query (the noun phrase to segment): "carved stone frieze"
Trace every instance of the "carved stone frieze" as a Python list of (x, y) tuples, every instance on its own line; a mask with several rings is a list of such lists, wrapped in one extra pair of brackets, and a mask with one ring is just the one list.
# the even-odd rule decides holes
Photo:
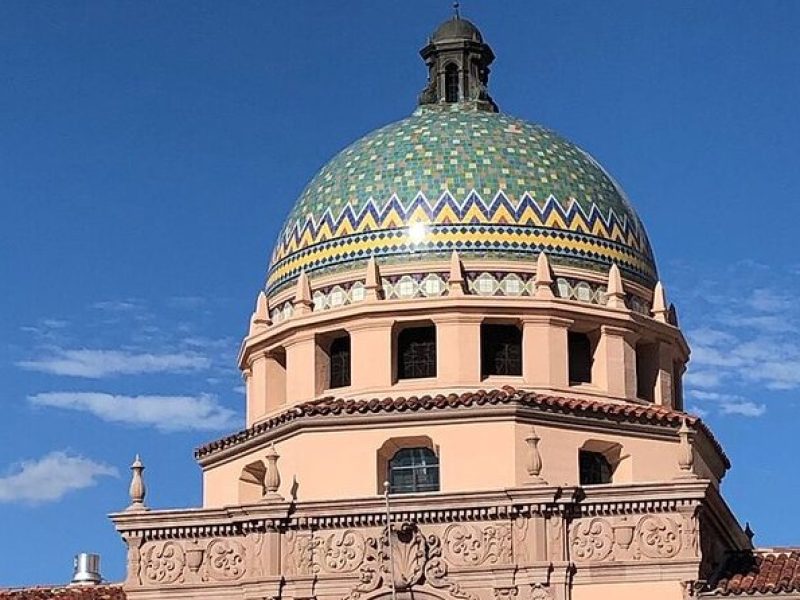
[(580, 519), (576, 521), (570, 545), (573, 558), (577, 562), (602, 561), (609, 557), (613, 550), (613, 530), (608, 520), (600, 518), (593, 518), (589, 519)]
[(686, 519), (680, 515), (658, 515), (650, 514), (636, 517), (630, 516), (578, 518), (572, 523), (570, 529), (570, 550), (572, 558), (576, 563), (587, 562), (637, 560), (661, 560), (674, 558), (684, 550), (694, 555), (693, 548), (687, 544)]
[(414, 523), (403, 523), (392, 526), (390, 537), (385, 529), (379, 536), (365, 538), (365, 549), (363, 561), (358, 571), (359, 575), (357, 584), (352, 588), (345, 600), (357, 600), (364, 595), (384, 587), (391, 587), (393, 581), (395, 589), (405, 590), (417, 585), (426, 585), (446, 591), (451, 597), (463, 600), (479, 600), (476, 596), (462, 589), (460, 585), (448, 577), (448, 564), (443, 557), (441, 538), (433, 534), (425, 536)]
[(322, 571), (332, 573), (348, 573), (357, 570), (363, 561), (366, 548), (365, 536), (360, 532), (349, 529), (339, 533), (328, 534), (325, 538), (316, 540), (313, 546), (313, 558)]
[(151, 542), (146, 544), (142, 551), (141, 568), (141, 577), (143, 584), (166, 584), (181, 583), (183, 579), (183, 573), (186, 562), (186, 555), (181, 545), (173, 540), (163, 542)]
[(531, 586), (530, 600), (552, 600), (553, 596), (550, 591), (549, 587), (543, 585), (539, 583), (536, 583)]
[(512, 560), (512, 536), (511, 525), (490, 525), (483, 527), (466, 524), (452, 524), (445, 529), (443, 536), (444, 556), (452, 565), (476, 566), (487, 564), (509, 564)]
[(638, 543), (638, 549), (641, 555), (650, 558), (672, 558), (678, 554), (682, 545), (680, 526), (672, 519), (668, 517), (649, 515), (642, 518), (637, 525), (635, 536)]
[(493, 588), (495, 600), (515, 600), (518, 595), (518, 588), (515, 586), (508, 587), (497, 587)]
[(214, 539), (207, 545), (203, 581), (232, 581), (242, 578), (246, 570), (246, 552), (243, 544), (235, 540), (229, 539)]

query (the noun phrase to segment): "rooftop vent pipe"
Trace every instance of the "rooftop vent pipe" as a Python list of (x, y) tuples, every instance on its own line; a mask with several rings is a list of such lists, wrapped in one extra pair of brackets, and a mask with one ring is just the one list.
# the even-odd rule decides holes
[(100, 572), (100, 557), (98, 554), (86, 553), (78, 553), (74, 559), (74, 572), (71, 585), (98, 585), (102, 580)]

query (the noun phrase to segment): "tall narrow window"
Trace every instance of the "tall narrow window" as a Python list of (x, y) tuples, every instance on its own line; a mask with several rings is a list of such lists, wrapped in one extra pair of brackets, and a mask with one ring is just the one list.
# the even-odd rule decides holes
[(637, 397), (643, 400), (654, 402), (656, 380), (658, 375), (657, 358), (657, 348), (656, 344), (650, 343), (641, 343), (636, 345), (636, 365)]
[(683, 411), (683, 396), (682, 373), (682, 365), (678, 361), (674, 361), (673, 364), (672, 380), (673, 394), (673, 408), (679, 411)]
[(457, 65), (450, 63), (445, 68), (445, 101), (449, 103), (454, 103), (459, 101), (459, 74)]
[(583, 450), (579, 450), (579, 473), (580, 485), (591, 485), (611, 483), (612, 469), (608, 460), (602, 453)]
[(330, 375), (329, 388), (337, 388), (349, 386), (351, 383), (351, 347), (349, 335), (344, 335), (333, 340), (331, 344), (329, 353), (330, 359)]
[(389, 462), (389, 481), (391, 493), (406, 493), (439, 491), (439, 460), (432, 450), (424, 447), (420, 448), (408, 448), (399, 450)]
[(481, 364), (482, 376), (486, 377), (491, 375), (522, 376), (522, 332), (516, 325), (489, 324), (481, 324)]
[(397, 379), (436, 377), (436, 331), (434, 325), (426, 327), (413, 327), (404, 329), (398, 334), (397, 349), (398, 362), (397, 369)]
[(580, 383), (591, 383), (592, 379), (592, 367), (593, 359), (592, 344), (589, 336), (585, 333), (569, 331), (568, 334), (568, 350), (569, 382), (573, 384)]

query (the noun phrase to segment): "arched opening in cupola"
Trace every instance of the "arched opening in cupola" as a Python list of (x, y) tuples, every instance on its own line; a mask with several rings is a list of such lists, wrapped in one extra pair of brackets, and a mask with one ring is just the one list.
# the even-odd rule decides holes
[(445, 101), (449, 103), (454, 103), (459, 101), (459, 67), (454, 63), (448, 63), (445, 68)]

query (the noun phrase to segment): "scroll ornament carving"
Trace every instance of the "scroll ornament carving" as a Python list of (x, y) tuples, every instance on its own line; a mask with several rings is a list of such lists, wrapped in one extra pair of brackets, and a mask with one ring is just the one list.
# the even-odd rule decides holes
[(536, 583), (531, 586), (531, 593), (530, 600), (552, 600), (553, 597), (549, 590), (549, 588), (539, 583)]
[(145, 583), (158, 584), (169, 584), (183, 581), (183, 573), (186, 562), (185, 554), (182, 548), (178, 543), (171, 541), (152, 544), (144, 550), (142, 564), (142, 578)]
[(601, 561), (610, 556), (613, 550), (613, 530), (607, 519), (593, 518), (588, 520), (582, 520), (577, 522), (571, 542), (573, 556), (576, 562)]
[(443, 536), (445, 552), (445, 556), (451, 563), (468, 566), (477, 566), (487, 563), (495, 564), (499, 563), (503, 564), (510, 563), (512, 559), (511, 527), (506, 525), (492, 525), (482, 528), (460, 524), (454, 524), (447, 527)]
[(671, 517), (651, 514), (642, 516), (637, 522), (628, 517), (609, 519), (596, 517), (576, 520), (573, 525), (570, 541), (572, 556), (576, 562), (612, 560), (668, 559), (679, 555), (684, 545), (684, 537), (683, 526)]
[(640, 520), (636, 530), (635, 536), (638, 542), (639, 552), (649, 558), (671, 558), (677, 555), (682, 546), (680, 527), (671, 518), (651, 515), (647, 515)]
[(290, 570), (290, 574), (301, 575), (309, 575), (314, 574), (315, 570), (313, 551), (314, 541), (310, 534), (300, 533), (293, 531), (289, 531), (286, 535), (287, 548), (286, 563)]
[(362, 563), (364, 558), (366, 547), (364, 536), (359, 532), (352, 530), (346, 530), (340, 534), (330, 534), (324, 541), (319, 539), (315, 545), (322, 551), (321, 566), (326, 572), (335, 573), (346, 573), (355, 571)]
[(209, 544), (206, 551), (207, 558), (206, 571), (207, 579), (222, 581), (236, 580), (242, 577), (246, 571), (245, 562), (246, 558), (245, 549), (242, 544), (234, 540), (214, 539)]
[(414, 524), (404, 523), (392, 527), (391, 540), (385, 529), (379, 537), (366, 537), (364, 556), (359, 572), (358, 582), (345, 600), (358, 600), (362, 596), (378, 589), (383, 586), (391, 586), (393, 576), (395, 589), (405, 590), (419, 584), (427, 584), (435, 588), (447, 590), (454, 598), (465, 600), (478, 600), (477, 596), (465, 591), (455, 582), (448, 578), (448, 566), (442, 556), (442, 542), (436, 535), (431, 535), (426, 538)]

